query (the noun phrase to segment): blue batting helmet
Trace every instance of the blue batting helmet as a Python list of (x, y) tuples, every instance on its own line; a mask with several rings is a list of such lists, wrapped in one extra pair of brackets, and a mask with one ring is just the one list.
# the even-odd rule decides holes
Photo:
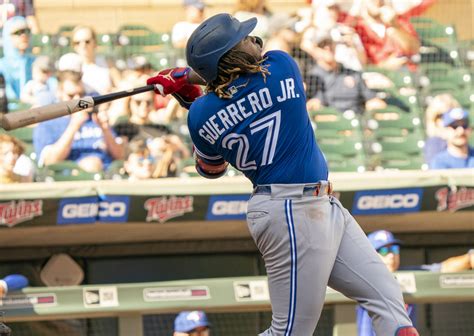
[(217, 78), (219, 61), (223, 55), (231, 49), (247, 36), (255, 27), (258, 19), (254, 18), (241, 22), (228, 14), (218, 14), (209, 18), (200, 24), (190, 37), (187, 43), (186, 50), (186, 56), (189, 66), (207, 82), (210, 82)]

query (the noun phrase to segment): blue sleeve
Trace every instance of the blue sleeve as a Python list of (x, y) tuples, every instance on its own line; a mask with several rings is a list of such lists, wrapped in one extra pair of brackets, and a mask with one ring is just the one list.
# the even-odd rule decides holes
[(444, 169), (448, 168), (441, 158), (440, 159), (439, 155), (436, 155), (431, 161), (429, 165), (430, 169)]
[(202, 158), (205, 163), (217, 165), (224, 162), (224, 158), (220, 154), (216, 152), (209, 140), (199, 135), (199, 130), (194, 116), (198, 116), (201, 115), (200, 111), (203, 107), (203, 102), (205, 98), (197, 100), (192, 104), (188, 114), (188, 126), (189, 130), (196, 154), (201, 158)]
[(356, 314), (357, 328), (358, 336), (375, 336), (375, 334), (372, 327), (372, 321), (369, 315), (368, 314), (367, 310), (360, 306), (356, 306)]
[(59, 123), (59, 120), (53, 120), (51, 121), (41, 122), (34, 128), (33, 133), (33, 144), (35, 152), (38, 158), (39, 159), (44, 148), (49, 145), (54, 144), (60, 137), (64, 129), (55, 127), (54, 126)]

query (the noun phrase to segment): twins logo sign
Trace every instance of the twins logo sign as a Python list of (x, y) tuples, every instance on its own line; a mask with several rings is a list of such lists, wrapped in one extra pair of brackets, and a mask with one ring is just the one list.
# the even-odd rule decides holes
[(423, 188), (408, 188), (406, 189), (374, 190), (356, 192), (352, 209), (352, 213), (355, 215), (370, 215), (379, 214), (402, 213), (418, 212), (420, 209), (423, 192)]
[(57, 217), (57, 224), (63, 224), (92, 223), (99, 222), (126, 222), (128, 218), (129, 206), (129, 196), (105, 196), (103, 197), (91, 197), (69, 198), (61, 200), (59, 205), (59, 209)]

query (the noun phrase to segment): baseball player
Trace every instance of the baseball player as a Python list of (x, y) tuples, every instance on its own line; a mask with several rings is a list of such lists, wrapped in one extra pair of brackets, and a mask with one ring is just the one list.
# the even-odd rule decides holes
[[(191, 68), (177, 68), (164, 70), (148, 80), (148, 84), (157, 84), (157, 93), (176, 95), (183, 106), (189, 107), (188, 125), (194, 145), (197, 171), (207, 179), (223, 176), (229, 163), (246, 175), (253, 184), (254, 190), (248, 205), (247, 220), (249, 230), (264, 259), (267, 273), (273, 314), (271, 326), (260, 335), (308, 336), (313, 334), (323, 307), (327, 285), (357, 301), (370, 312), (377, 335), (396, 336), (413, 336), (418, 334), (406, 313), (400, 287), (378, 256), (356, 221), (337, 199), (332, 197), (326, 162), (317, 144), (306, 109), (306, 99), (302, 79), (295, 61), (286, 52), (270, 51), (262, 56), (262, 40), (249, 35), (258, 21), (254, 18), (241, 22), (227, 14), (218, 14), (203, 22), (190, 37), (186, 49), (187, 61)], [(200, 97), (199, 89), (191, 84), (205, 84), (207, 93)]]

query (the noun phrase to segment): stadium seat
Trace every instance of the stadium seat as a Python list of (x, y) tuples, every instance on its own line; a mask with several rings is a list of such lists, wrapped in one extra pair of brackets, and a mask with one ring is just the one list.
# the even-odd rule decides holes
[(384, 169), (393, 170), (424, 170), (428, 169), (428, 165), (424, 161), (423, 156), (417, 156), (400, 152), (391, 151), (393, 152), (382, 152), (376, 156), (372, 157), (376, 160), (372, 162), (374, 170), (386, 170)]
[(19, 111), (24, 110), (31, 108), (31, 105), (22, 101), (18, 99), (9, 99), (8, 102), (8, 111), (11, 112)]
[(355, 113), (351, 111), (341, 112), (333, 108), (328, 107), (315, 111), (309, 111), (311, 119), (315, 124), (317, 133), (320, 130), (326, 130), (328, 129), (336, 131), (336, 132), (348, 130), (360, 129), (360, 122), (358, 117)]
[(40, 174), (45, 181), (51, 180), (56, 181), (68, 181), (91, 180), (99, 180), (103, 178), (102, 173), (90, 173), (83, 170), (78, 166), (76, 162), (67, 160), (59, 163), (48, 165), (41, 168)]
[(348, 159), (346, 156), (335, 153), (324, 153), (330, 171), (335, 172), (362, 172), (366, 171), (366, 162), (365, 155), (362, 154)]
[(0, 128), (0, 133), (6, 133), (20, 140), (25, 143), (32, 143), (33, 139), (33, 133), (34, 127), (24, 127), (9, 131), (6, 131)]
[(373, 130), (385, 128), (397, 128), (405, 131), (411, 133), (418, 129), (418, 130), (422, 127), (420, 117), (415, 114), (406, 112), (400, 109), (395, 106), (388, 106), (388, 108), (371, 111), (366, 118), (365, 122), (366, 126), (369, 130)]
[(371, 144), (371, 150), (373, 153), (388, 152), (401, 152), (406, 154), (415, 155), (421, 155), (424, 146), (424, 142), (423, 138), (421, 134), (395, 135), (387, 135), (386, 133), (383, 135), (375, 135), (374, 140)]

